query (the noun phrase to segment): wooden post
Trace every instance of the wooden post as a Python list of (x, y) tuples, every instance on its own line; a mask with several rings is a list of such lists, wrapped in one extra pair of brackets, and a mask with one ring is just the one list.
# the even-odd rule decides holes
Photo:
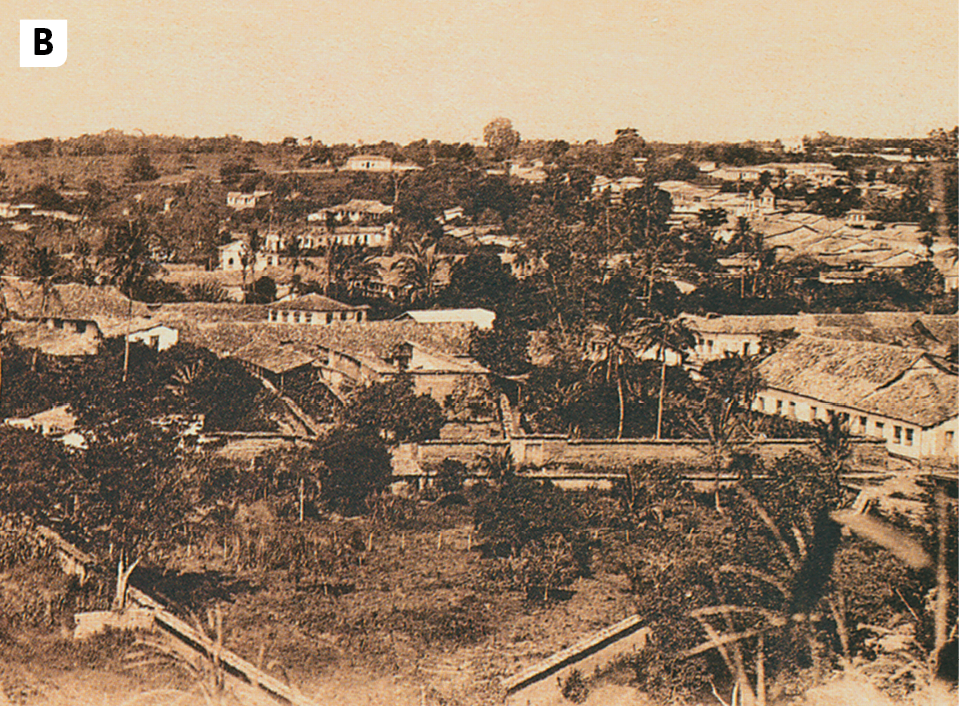
[(940, 486), (935, 489), (935, 500), (937, 520), (937, 582), (934, 609), (934, 645), (931, 660), (934, 678), (938, 680), (940, 667), (942, 651), (948, 640), (948, 609), (950, 598), (948, 567), (948, 530), (949, 510), (945, 492)]
[(305, 480), (301, 477), (299, 485), (299, 522), (302, 523), (304, 519), (304, 507), (305, 485)]

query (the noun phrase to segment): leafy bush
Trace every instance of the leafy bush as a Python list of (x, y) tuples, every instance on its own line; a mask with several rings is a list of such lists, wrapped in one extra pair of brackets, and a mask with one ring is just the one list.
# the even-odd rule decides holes
[(317, 453), (323, 465), (320, 470), (321, 486), (321, 497), (330, 508), (349, 515), (365, 514), (369, 509), (368, 499), (387, 488), (392, 472), (391, 461), (387, 448), (381, 439), (366, 429), (346, 428), (335, 429), (318, 444)]
[(385, 382), (372, 384), (357, 391), (344, 412), (344, 423), (377, 434), (390, 444), (421, 441), (438, 437), (440, 429), (446, 421), (440, 405), (427, 394), (415, 395), (411, 378), (402, 376)]
[(485, 555), (494, 560), (493, 574), (525, 590), (533, 597), (549, 598), (549, 589), (567, 585), (577, 577), (589, 575), (590, 566), (590, 544), (585, 532), (583, 518), (565, 493), (548, 482), (529, 479), (508, 471), (501, 479), (497, 488), (478, 501), (474, 507), (474, 521)]

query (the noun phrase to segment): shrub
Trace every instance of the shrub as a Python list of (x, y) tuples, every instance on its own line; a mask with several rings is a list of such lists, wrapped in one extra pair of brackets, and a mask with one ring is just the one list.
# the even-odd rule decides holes
[(391, 461), (387, 448), (380, 438), (368, 430), (348, 428), (335, 429), (321, 441), (317, 449), (322, 465), (320, 472), (321, 482), (321, 496), (329, 508), (351, 515), (365, 514), (369, 510), (368, 499), (386, 489), (391, 477)]

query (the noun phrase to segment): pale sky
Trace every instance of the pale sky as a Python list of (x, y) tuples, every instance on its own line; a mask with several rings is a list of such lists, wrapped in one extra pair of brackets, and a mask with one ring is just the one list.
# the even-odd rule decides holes
[[(229, 134), (263, 140), (308, 136), (327, 143), (390, 140), (403, 143), (423, 137), (448, 141), (480, 140), (483, 126), (496, 116), (508, 116), (524, 138), (610, 141), (616, 128), (632, 126), (648, 139), (676, 141), (793, 138), (819, 131), (855, 136), (916, 136), (959, 123), (959, 4), (954, 0), (482, 0), (313, 0), (202, 2), (198, 0), (5, 0), (0, 30), (0, 138), (64, 137), (113, 128), (150, 133), (211, 136)], [(68, 19), (69, 57), (61, 68), (19, 68), (19, 19)]]

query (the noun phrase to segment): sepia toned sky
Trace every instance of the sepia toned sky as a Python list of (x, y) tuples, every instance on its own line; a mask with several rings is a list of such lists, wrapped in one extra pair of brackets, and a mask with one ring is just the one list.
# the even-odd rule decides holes
[[(201, 0), (6, 0), (0, 31), (0, 138), (63, 137), (114, 128), (155, 133), (212, 136), (230, 133), (261, 140), (310, 135), (325, 142), (431, 139), (479, 141), (483, 126), (496, 115), (508, 116), (524, 138), (610, 141), (616, 128), (632, 126), (648, 139), (681, 141), (792, 138), (822, 130), (845, 135), (912, 136), (959, 123), (959, 4), (954, 0), (308, 0), (205, 2)], [(70, 53), (61, 68), (19, 68), (19, 19), (68, 19)]]

